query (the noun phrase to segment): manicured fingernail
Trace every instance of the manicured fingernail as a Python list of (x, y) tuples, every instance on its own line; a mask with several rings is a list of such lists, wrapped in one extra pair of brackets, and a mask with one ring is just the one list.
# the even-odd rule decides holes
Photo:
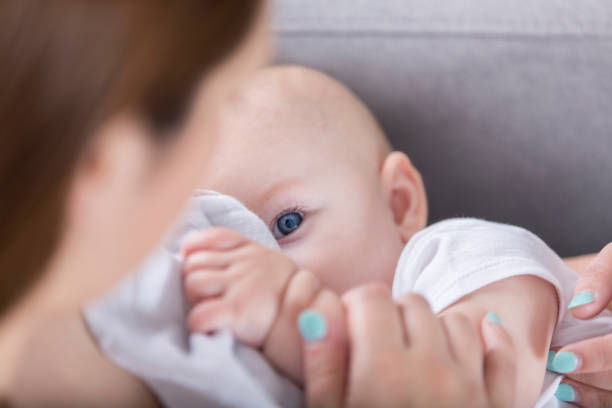
[(588, 291), (584, 291), (579, 293), (570, 301), (570, 302), (568, 306), (568, 310), (584, 305), (591, 303), (595, 300), (593, 293), (592, 293)]
[(298, 316), (298, 328), (304, 340), (309, 341), (314, 341), (322, 339), (326, 335), (327, 331), (326, 323), (324, 317), (319, 313), (313, 310), (305, 310)]
[(491, 312), (488, 312), (486, 316), (487, 320), (499, 325), (502, 325), (500, 317), (495, 313)]
[(556, 398), (562, 401), (569, 402), (574, 402), (576, 399), (576, 395), (575, 391), (573, 387), (566, 383), (560, 383), (555, 393)]
[(553, 371), (560, 373), (568, 373), (573, 371), (577, 369), (579, 365), (580, 361), (576, 354), (569, 352), (557, 352), (552, 362), (552, 367)]
[(549, 371), (554, 371), (553, 366), (553, 360), (556, 354), (557, 353), (553, 350), (549, 350), (547, 360), (546, 369)]

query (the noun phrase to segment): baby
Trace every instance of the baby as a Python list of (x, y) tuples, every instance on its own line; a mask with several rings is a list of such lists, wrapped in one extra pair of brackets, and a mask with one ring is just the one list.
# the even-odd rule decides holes
[(205, 187), (237, 198), (265, 222), (280, 245), (282, 253), (260, 246), (229, 230), (217, 229), (193, 234), (183, 242), (183, 283), (191, 308), (188, 321), (190, 330), (205, 333), (229, 328), (239, 340), (260, 349), (273, 365), (299, 384), (302, 376), (301, 346), (296, 317), (323, 296), (340, 296), (351, 288), (376, 281), (392, 287), (394, 296), (413, 291), (423, 294), (440, 316), (458, 311), (468, 316), (476, 327), (489, 310), (499, 316), (521, 353), (517, 356), (519, 375), (516, 406), (557, 406), (552, 394), (560, 380), (551, 375), (542, 388), (549, 347), (575, 341), (585, 336), (584, 325), (592, 325), (588, 336), (608, 332), (612, 320), (606, 315), (587, 323), (574, 320), (566, 311), (576, 277), (540, 239), (520, 228), (470, 219), (448, 220), (426, 228), (427, 200), (421, 176), (404, 153), (392, 151), (386, 137), (368, 109), (343, 85), (319, 72), (299, 67), (272, 67), (263, 71), (234, 99), (223, 115), (221, 136), (210, 166), (216, 170), (201, 183)]

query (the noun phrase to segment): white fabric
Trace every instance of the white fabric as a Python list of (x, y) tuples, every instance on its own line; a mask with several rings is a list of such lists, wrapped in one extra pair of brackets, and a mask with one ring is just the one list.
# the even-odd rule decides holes
[[(559, 301), (558, 322), (552, 338), (552, 346), (561, 346), (584, 339), (612, 332), (612, 314), (606, 311), (596, 318), (589, 321), (581, 321), (573, 318), (567, 311), (567, 306), (572, 297), (577, 277), (549, 247), (535, 235), (519, 227), (471, 219), (452, 219), (435, 224), (417, 233), (405, 247), (399, 260), (393, 284), (393, 297), (413, 291), (421, 294), (427, 298), (436, 313), (468, 294), (489, 284), (512, 276), (531, 275), (539, 277), (549, 282), (555, 287)], [(549, 408), (561, 406), (554, 393), (562, 377), (547, 371), (537, 407)]]
[(278, 248), (276, 242), (263, 222), (234, 199), (214, 193), (199, 192), (190, 200), (186, 213), (171, 233), (165, 245), (155, 251), (136, 273), (128, 277), (112, 292), (85, 310), (86, 321), (104, 353), (117, 364), (140, 378), (152, 388), (167, 407), (299, 407), (303, 405), (301, 391), (287, 379), (277, 374), (258, 352), (235, 341), (229, 333), (225, 332), (210, 336), (196, 334), (188, 335), (185, 323), (186, 306), (183, 299), (180, 282), (181, 257), (178, 252), (182, 239), (190, 232), (212, 226), (224, 226), (233, 228), (249, 238), (271, 247)]

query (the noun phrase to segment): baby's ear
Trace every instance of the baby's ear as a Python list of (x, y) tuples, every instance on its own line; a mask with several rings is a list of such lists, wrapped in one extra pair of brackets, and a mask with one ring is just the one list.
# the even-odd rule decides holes
[(387, 200), (390, 209), (393, 215), (395, 223), (399, 229), (400, 235), (403, 241), (407, 242), (411, 236), (426, 226), (427, 218), (427, 202), (426, 195), (421, 176), (409, 159), (403, 152), (394, 151), (385, 158), (380, 175), (382, 184)]

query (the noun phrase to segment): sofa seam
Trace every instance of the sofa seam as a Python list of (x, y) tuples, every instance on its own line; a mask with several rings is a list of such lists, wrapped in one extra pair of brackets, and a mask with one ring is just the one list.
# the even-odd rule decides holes
[[(490, 34), (563, 35), (607, 35), (612, 34), (612, 18), (599, 21), (569, 21), (563, 22), (559, 21), (545, 20), (540, 21), (534, 20), (527, 22), (516, 19), (494, 20), (423, 19), (405, 18), (401, 17), (380, 19), (380, 18), (292, 18), (280, 18), (274, 30), (284, 32), (343, 32), (347, 33), (362, 32), (394, 32), (399, 33), (424, 32), (439, 33), (454, 32), (478, 34)], [(325, 25), (321, 27), (292, 28), (286, 23), (315, 22), (313, 21), (332, 22), (352, 22), (356, 23), (363, 22), (370, 24), (370, 27), (360, 28), (343, 27), (337, 28)], [(393, 27), (383, 26), (388, 23), (409, 23), (406, 27)]]

